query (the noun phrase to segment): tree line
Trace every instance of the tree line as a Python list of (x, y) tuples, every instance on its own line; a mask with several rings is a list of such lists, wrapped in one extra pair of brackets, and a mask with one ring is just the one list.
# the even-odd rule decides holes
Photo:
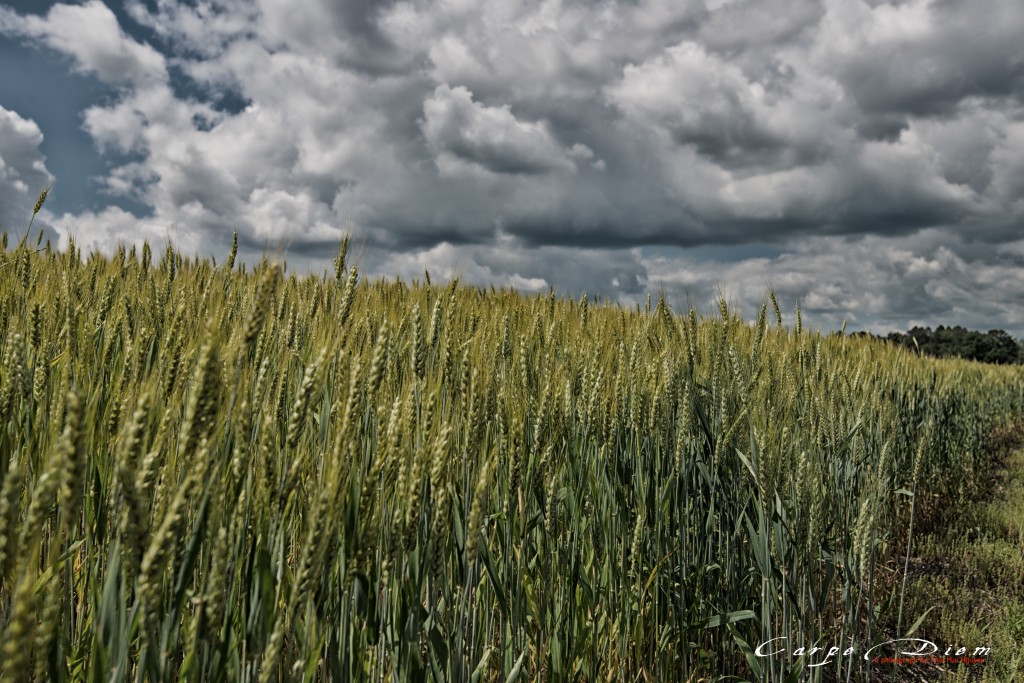
[(923, 354), (940, 358), (949, 358), (958, 357), (987, 363), (1002, 364), (1024, 363), (1024, 346), (1004, 330), (995, 329), (984, 332), (967, 329), (961, 326), (948, 327), (940, 325), (933, 330), (929, 327), (915, 327), (906, 332), (892, 332), (884, 337), (867, 333), (861, 333), (918, 351)]

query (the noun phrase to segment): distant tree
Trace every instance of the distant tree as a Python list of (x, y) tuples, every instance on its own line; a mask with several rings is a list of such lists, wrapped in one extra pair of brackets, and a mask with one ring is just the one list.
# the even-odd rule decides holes
[(1024, 363), (1024, 347), (1004, 330), (991, 330), (986, 333), (967, 329), (961, 326), (947, 327), (940, 325), (934, 331), (928, 327), (915, 326), (906, 333), (892, 332), (886, 337), (887, 341), (910, 349), (914, 349), (925, 355), (943, 358), (964, 358), (986, 363), (1001, 364)]
[(1024, 362), (1024, 354), (1022, 354), (1022, 347), (1006, 332), (1002, 330), (991, 330), (986, 334), (992, 346), (990, 358), (987, 362), (1006, 364)]

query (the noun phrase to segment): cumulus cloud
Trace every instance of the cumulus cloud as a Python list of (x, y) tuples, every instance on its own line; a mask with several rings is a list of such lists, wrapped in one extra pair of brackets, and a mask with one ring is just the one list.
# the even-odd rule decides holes
[[(574, 172), (576, 167), (567, 157), (572, 151), (562, 150), (553, 139), (544, 124), (518, 120), (511, 112), (508, 106), (487, 107), (473, 101), (471, 92), (462, 86), (454, 88), (441, 84), (424, 103), (424, 117), (420, 125), (441, 175), (458, 174), (466, 165), (499, 174), (520, 175), (532, 175), (560, 171)], [(575, 154), (583, 153), (584, 146), (577, 144)]]
[[(81, 215), (78, 225), (98, 246), (110, 248), (117, 239), (163, 234), (200, 251), (222, 251), (236, 228), (246, 250), (281, 244), (310, 268), (328, 261), (344, 224), (354, 225), (371, 271), (414, 274), (458, 263), (469, 276), (528, 289), (555, 287), (625, 300), (661, 279), (705, 294), (719, 278), (744, 284), (744, 300), (756, 300), (770, 279), (826, 323), (856, 314), (861, 325), (896, 323), (927, 314), (968, 320), (990, 315), (1024, 330), (1013, 284), (1001, 284), (1019, 258), (1018, 233), (1024, 214), (1024, 8), (1012, 0), (634, 0), (534, 2), (472, 0), (309, 2), (299, 12), (286, 0), (126, 3), (133, 26), (122, 26), (102, 1), (54, 6), (42, 17), (0, 9), (0, 32), (68, 54), (75, 69), (118, 87), (117, 96), (82, 111), (84, 128), (111, 162), (102, 190), (149, 207), (138, 232), (129, 231), (130, 215), (112, 209)], [(770, 256), (718, 259), (671, 256), (673, 249), (754, 245)], [(965, 297), (984, 286), (995, 303), (971, 308)], [(152, 44), (137, 37), (144, 26)]]
[(34, 204), (40, 192), (52, 183), (53, 177), (47, 169), (44, 156), (39, 149), (44, 136), (35, 122), (21, 117), (18, 113), (0, 106), (0, 230), (7, 230), (12, 234), (22, 234), (30, 218)]
[(69, 56), (74, 60), (75, 70), (94, 75), (103, 82), (117, 85), (136, 84), (165, 79), (167, 75), (164, 56), (156, 50), (129, 37), (121, 28), (114, 13), (100, 0), (91, 0), (83, 5), (55, 4), (45, 17), (31, 15), (22, 16), (7, 8), (0, 8), (0, 33), (28, 38)]
[(739, 67), (709, 53), (698, 44), (688, 41), (670, 47), (660, 54), (639, 65), (626, 65), (622, 79), (605, 89), (610, 101), (624, 111), (627, 117), (641, 126), (666, 132), (669, 143), (692, 147), (702, 155), (727, 165), (752, 163), (763, 153), (788, 148), (783, 122), (772, 121), (771, 106), (765, 102), (765, 88), (747, 79)]
[(73, 214), (44, 211), (45, 216), (59, 237), (56, 247), (66, 249), (71, 238), (75, 240), (77, 247), (88, 252), (95, 250), (108, 251), (112, 245), (141, 243), (145, 240), (155, 245), (173, 244), (177, 249), (194, 253), (202, 247), (191, 232), (176, 230), (176, 226), (160, 220), (141, 218), (117, 206), (111, 206), (99, 211), (86, 211)]

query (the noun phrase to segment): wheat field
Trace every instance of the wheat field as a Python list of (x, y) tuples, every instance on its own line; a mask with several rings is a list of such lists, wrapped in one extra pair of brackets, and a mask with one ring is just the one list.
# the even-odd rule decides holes
[[(985, 435), (1023, 411), (1024, 371), (957, 361), (934, 361), (875, 341), (804, 329), (799, 312), (788, 327), (771, 292), (754, 320), (743, 320), (722, 301), (713, 315), (671, 310), (664, 300), (634, 308), (449, 283), (366, 281), (341, 247), (332, 273), (299, 277), (269, 257), (253, 266), (183, 256), (172, 248), (122, 247), (113, 256), (11, 243), (5, 234), (0, 257), (0, 628), (5, 681), (521, 681), (804, 680), (800, 657), (756, 657), (757, 644), (784, 636), (794, 643), (866, 643), (877, 637), (884, 614), (906, 632), (914, 615), (899, 614), (900, 591), (879, 578), (895, 547), (914, 533), (914, 516), (976, 496), (990, 470)], [(857, 657), (836, 659), (826, 676), (865, 681), (870, 670)]]

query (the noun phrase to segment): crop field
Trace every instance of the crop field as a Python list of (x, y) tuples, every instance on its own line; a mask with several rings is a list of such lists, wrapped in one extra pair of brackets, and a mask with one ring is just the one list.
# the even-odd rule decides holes
[[(934, 361), (875, 341), (804, 329), (798, 309), (789, 326), (770, 291), (758, 315), (744, 321), (724, 302), (711, 314), (672, 310), (664, 301), (634, 308), (468, 285), (362, 279), (341, 246), (333, 272), (299, 277), (270, 257), (255, 265), (184, 257), (169, 247), (123, 247), (113, 256), (51, 250), (4, 237), (0, 267), (0, 668), (10, 681), (619, 681), (869, 679), (862, 650), (812, 671), (792, 651), (798, 643), (860, 646), (911, 631), (918, 614), (901, 613), (901, 585), (884, 580), (883, 566), (914, 531), (915, 517), (963, 505), (984, 486), (992, 466), (985, 437), (1024, 410), (1024, 370), (958, 361)], [(759, 658), (757, 645), (783, 637), (787, 652)]]

